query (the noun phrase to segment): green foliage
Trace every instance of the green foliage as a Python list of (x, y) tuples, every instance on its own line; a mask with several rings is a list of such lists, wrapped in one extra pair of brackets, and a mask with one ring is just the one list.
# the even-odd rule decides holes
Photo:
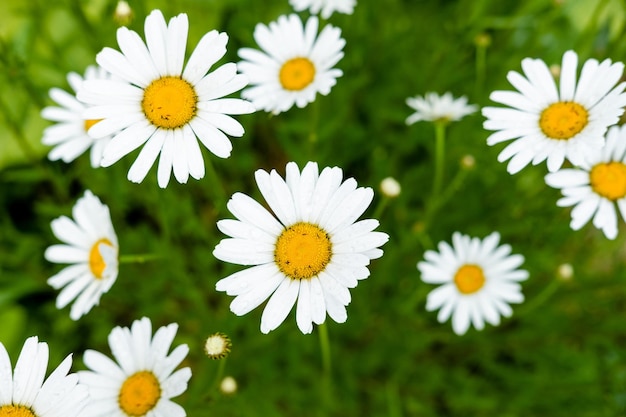
[[(408, 127), (406, 97), (433, 91), (468, 96), (471, 104), (490, 105), (490, 91), (510, 88), (505, 76), (509, 70), (519, 71), (522, 58), (537, 57), (558, 65), (564, 51), (574, 49), (585, 58), (622, 60), (626, 53), (623, 40), (626, 9), (622, 1), (370, 0), (360, 0), (353, 15), (334, 14), (328, 22), (341, 28), (346, 41), (345, 56), (337, 65), (345, 72), (329, 95), (306, 107), (272, 117), (262, 112), (239, 118), (247, 133), (234, 141), (233, 156), (223, 161), (203, 149), (204, 162), (213, 164), (219, 181), (208, 178), (182, 185), (172, 180), (166, 190), (157, 188), (155, 167), (141, 185), (130, 183), (125, 177), (137, 151), (109, 168), (91, 169), (87, 153), (71, 164), (48, 161), (40, 139), (45, 123), (38, 113), (51, 102), (47, 91), (53, 87), (69, 89), (65, 76), (70, 71), (82, 73), (104, 46), (115, 47), (114, 0), (82, 1), (0, 1), (0, 339), (15, 361), (25, 337), (36, 335), (50, 344), (52, 365), (74, 351), (75, 370), (84, 369), (80, 356), (87, 347), (109, 353), (106, 337), (111, 329), (147, 315), (157, 327), (175, 321), (181, 326), (175, 343), (188, 343), (191, 351), (186, 363), (194, 372), (187, 392), (177, 399), (190, 416), (479, 416), (614, 416), (626, 414), (626, 359), (625, 340), (626, 286), (624, 232), (611, 242), (589, 224), (576, 233), (569, 228), (569, 210), (555, 207), (560, 193), (544, 185), (545, 165), (529, 167), (512, 177), (495, 158), (503, 146), (487, 147), (479, 113), (448, 126), (445, 183), (449, 184), (458, 173), (463, 155), (474, 155), (476, 165), (435, 213), (426, 218), (434, 165), (434, 127), (425, 121)], [(266, 336), (258, 331), (262, 307), (240, 318), (228, 311), (231, 297), (215, 291), (215, 281), (242, 268), (215, 260), (211, 251), (222, 238), (215, 221), (232, 217), (226, 208), (226, 198), (239, 190), (260, 199), (252, 174), (258, 168), (283, 170), (287, 161), (297, 161), (301, 167), (310, 159), (321, 166), (340, 166), (361, 185), (376, 189), (384, 177), (394, 176), (404, 188), (399, 198), (386, 202), (379, 229), (391, 235), (382, 258), (371, 263), (371, 276), (352, 291), (347, 324), (328, 323), (333, 363), (330, 395), (325, 389), (317, 332), (304, 337), (296, 327), (293, 312), (279, 328)], [(458, 231), (482, 238), (496, 229), (524, 258), (530, 279), (522, 284), (527, 303), (514, 307), (514, 315), (500, 325), (459, 337), (424, 309), (430, 286), (421, 282), (416, 266), (428, 248)], [(68, 214), (76, 200), (88, 188), (110, 207), (122, 254), (156, 254), (158, 260), (121, 264), (118, 280), (95, 309), (75, 323), (66, 309), (55, 309), (56, 293), (45, 281), (61, 268), (44, 260), (44, 249), (57, 242), (50, 230), (50, 220)], [(258, 22), (268, 23), (291, 10), (287, 0), (148, 0), (129, 2), (135, 13), (129, 27), (143, 35), (143, 18), (156, 7), (168, 18), (185, 11), (190, 19), (188, 54), (205, 32), (215, 29), (229, 33), (228, 55), (220, 62), (237, 61), (236, 50), (242, 46), (256, 47), (251, 33)], [(204, 337), (218, 331), (228, 334), (234, 343), (225, 370), (240, 383), (237, 394), (222, 396), (212, 384), (219, 365), (203, 356)], [(569, 281), (558, 281), (556, 270), (561, 263), (572, 263), (576, 275)], [(367, 218), (383, 200), (378, 191)]]

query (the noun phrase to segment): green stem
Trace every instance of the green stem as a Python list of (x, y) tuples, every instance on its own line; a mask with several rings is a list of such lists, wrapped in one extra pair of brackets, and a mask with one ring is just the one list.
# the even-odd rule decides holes
[(525, 304), (524, 308), (517, 315), (525, 315), (541, 306), (542, 305), (551, 298), (561, 285), (561, 281), (555, 278), (532, 300)]
[(214, 202), (214, 206), (218, 214), (222, 210), (225, 205), (227, 201), (226, 192), (224, 188), (223, 183), (219, 178), (212, 162), (211, 158), (207, 158), (206, 169), (207, 176), (212, 183), (212, 187), (211, 188), (213, 192), (215, 201)]
[(218, 369), (217, 369), (213, 384), (212, 386), (214, 391), (219, 390), (219, 386), (223, 376), (226, 362), (226, 358), (223, 358), (219, 360)]
[(445, 134), (446, 122), (435, 122), (435, 173), (433, 183), (432, 197), (437, 198), (440, 194), (443, 181), (443, 176), (445, 164)]
[(380, 219), (381, 216), (387, 206), (390, 199), (390, 198), (383, 195), (379, 201), (374, 211), (374, 213), (372, 217), (374, 219)]
[(315, 101), (310, 104), (310, 124), (308, 140), (308, 151), (305, 159), (308, 161), (315, 161), (316, 155), (316, 150), (318, 139), (318, 135), (317, 130), (319, 121), (320, 109), (319, 100), (319, 96)]
[(326, 377), (330, 378), (332, 374), (332, 366), (331, 359), (330, 346), (328, 332), (326, 323), (325, 322), (318, 326), (318, 331), (322, 356), (323, 371)]
[(120, 255), (118, 259), (119, 263), (144, 263), (150, 261), (155, 260), (160, 258), (160, 256), (156, 254), (135, 254), (131, 255)]
[(476, 54), (475, 69), (476, 73), (475, 84), (475, 93), (476, 97), (479, 97), (483, 90), (484, 83), (486, 70), (486, 56), (487, 46), (479, 44), (476, 47)]

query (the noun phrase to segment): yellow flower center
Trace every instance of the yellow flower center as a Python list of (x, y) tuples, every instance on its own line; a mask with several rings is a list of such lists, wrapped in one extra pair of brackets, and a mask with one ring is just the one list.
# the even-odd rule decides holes
[(314, 80), (316, 72), (315, 66), (308, 58), (298, 57), (286, 61), (282, 66), (279, 73), (279, 79), (281, 84), (284, 89), (292, 91), (299, 91), (304, 89)]
[(118, 398), (119, 406), (126, 415), (133, 417), (143, 416), (155, 407), (161, 396), (161, 388), (158, 380), (152, 372), (148, 371), (141, 371), (132, 375), (125, 380), (120, 390)]
[(196, 113), (198, 99), (195, 91), (192, 85), (180, 77), (166, 76), (152, 82), (144, 91), (144, 95), (141, 103), (143, 111), (148, 120), (154, 125), (160, 128), (167, 129), (175, 129), (183, 126), (193, 119)]
[(288, 277), (295, 280), (306, 279), (312, 278), (324, 270), (327, 265), (330, 261), (332, 254), (332, 245), (328, 234), (322, 229), (316, 225), (309, 223), (301, 222), (293, 225), (285, 229), (277, 239), (274, 255), (276, 263), (280, 270)]
[(94, 125), (102, 120), (103, 119), (89, 119), (84, 121), (84, 128), (85, 132), (86, 132)]
[(459, 291), (463, 294), (471, 294), (476, 292), (482, 288), (485, 282), (485, 277), (482, 269), (480, 266), (472, 264), (466, 264), (459, 268), (454, 277), (454, 281)]
[(99, 248), (100, 244), (104, 244), (112, 247), (113, 245), (108, 239), (102, 238), (97, 241), (92, 247), (89, 254), (89, 265), (92, 273), (96, 278), (101, 279), (104, 271), (106, 267), (106, 263), (103, 258), (100, 252)]
[(556, 102), (547, 107), (541, 114), (539, 122), (540, 128), (547, 137), (552, 139), (569, 140), (583, 130), (588, 122), (588, 111), (581, 105), (574, 102)]
[(590, 181), (593, 191), (599, 195), (613, 201), (626, 197), (626, 165), (619, 162), (611, 162), (609, 163), (601, 163), (594, 166), (590, 172)]
[(6, 405), (0, 406), (0, 417), (37, 417), (30, 408), (20, 405), (14, 405), (8, 404), (10, 405)]

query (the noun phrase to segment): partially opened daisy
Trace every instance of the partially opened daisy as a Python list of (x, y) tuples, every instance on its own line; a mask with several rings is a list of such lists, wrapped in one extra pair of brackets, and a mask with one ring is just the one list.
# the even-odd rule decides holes
[(219, 260), (252, 267), (235, 273), (217, 282), (216, 289), (236, 297), (229, 306), (236, 315), (244, 315), (269, 298), (261, 319), (261, 332), (266, 333), (277, 328), (285, 319), (296, 302), (296, 323), (303, 333), (312, 333), (313, 324), (323, 324), (327, 313), (335, 321), (341, 323), (347, 320), (346, 306), (351, 300), (349, 289), (355, 287), (359, 281), (369, 276), (368, 266), (371, 259), (379, 258), (384, 253), (378, 248), (388, 241), (388, 234), (373, 231), (380, 223), (375, 219), (358, 220), (373, 199), (373, 189), (360, 187), (352, 177), (344, 181), (341, 168), (325, 168), (319, 173), (317, 163), (309, 162), (301, 172), (294, 162), (287, 163), (285, 180), (274, 169), (269, 173), (263, 170), (256, 171), (256, 182), (272, 213), (246, 194), (234, 193), (227, 206), (237, 220), (220, 220), (216, 226), (230, 238), (220, 241), (213, 253)]
[[(88, 129), (100, 120), (94, 119), (84, 119), (84, 111), (88, 106), (77, 99), (75, 95), (58, 88), (52, 88), (49, 93), (51, 99), (61, 107), (50, 106), (43, 109), (41, 113), (43, 118), (57, 123), (46, 128), (43, 133), (42, 144), (55, 147), (48, 153), (48, 158), (53, 161), (60, 160), (66, 163), (71, 162), (90, 148), (90, 161), (93, 168), (99, 167), (104, 148), (110, 141), (112, 135), (106, 135), (96, 140), (87, 134)], [(110, 79), (110, 75), (99, 66), (90, 66), (86, 69), (84, 77), (74, 72), (70, 72), (67, 77), (70, 86), (76, 94), (82, 86), (84, 80), (103, 80)]]
[(606, 237), (610, 239), (615, 239), (618, 233), (618, 209), (621, 215), (622, 219), (626, 219), (626, 126), (612, 126), (608, 131), (606, 138), (606, 145), (600, 150), (589, 154), (578, 168), (564, 169), (546, 175), (545, 180), (549, 186), (560, 189), (564, 197), (557, 201), (557, 205), (561, 207), (574, 206), (571, 212), (571, 219), (570, 227), (574, 230), (578, 230), (592, 219), (595, 227), (602, 230)]
[(406, 104), (417, 111), (406, 119), (406, 123), (410, 125), (420, 121), (430, 121), (432, 122), (441, 121), (447, 122), (460, 120), (464, 117), (477, 111), (478, 106), (468, 104), (468, 100), (465, 96), (455, 99), (451, 93), (447, 92), (441, 96), (436, 93), (426, 93), (424, 97), (420, 96), (406, 98)]
[(500, 233), (494, 232), (482, 240), (455, 232), (452, 237), (452, 246), (445, 242), (440, 242), (438, 246), (439, 252), (428, 250), (424, 255), (425, 260), (416, 264), (425, 283), (441, 285), (429, 293), (426, 307), (428, 311), (439, 310), (437, 318), (442, 324), (452, 316), (452, 326), (455, 333), (462, 336), (472, 324), (477, 330), (483, 330), (485, 321), (493, 325), (499, 325), (501, 316), (509, 317), (512, 313), (510, 303), (521, 303), (524, 299), (519, 282), (528, 279), (528, 271), (517, 269), (524, 261), (523, 255), (511, 254), (511, 246), (507, 244), (499, 245)]
[(169, 354), (170, 347), (176, 334), (178, 325), (174, 323), (159, 328), (152, 337), (152, 322), (147, 317), (134, 321), (130, 329), (126, 327), (115, 327), (109, 335), (108, 340), (111, 351), (117, 363), (105, 355), (95, 350), (86, 350), (83, 359), (89, 371), (79, 371), (80, 382), (89, 387), (90, 401), (85, 410), (84, 417), (107, 416), (132, 417), (183, 417), (187, 414), (182, 407), (170, 400), (186, 391), (188, 382), (191, 376), (191, 370), (187, 367), (175, 370), (185, 358), (189, 350), (186, 344), (179, 345)]
[(76, 203), (73, 208), (73, 220), (65, 216), (61, 216), (51, 222), (52, 231), (57, 238), (65, 243), (51, 246), (46, 249), (44, 256), (50, 262), (72, 264), (47, 280), (48, 284), (57, 289), (63, 288), (56, 301), (57, 308), (63, 308), (74, 300), (69, 316), (76, 321), (98, 304), (102, 294), (108, 292), (118, 276), (118, 253), (119, 249), (117, 237), (113, 228), (108, 207), (102, 203), (91, 191), (87, 190), (84, 195)]
[(90, 119), (103, 119), (89, 130), (89, 134), (97, 138), (115, 134), (112, 140), (105, 148), (101, 165), (110, 166), (135, 149), (142, 147), (128, 174), (128, 180), (135, 182), (142, 182), (160, 153), (157, 175), (159, 187), (166, 188), (173, 169), (174, 177), (181, 183), (186, 183), (189, 176), (199, 180), (205, 173), (204, 162), (198, 140), (216, 156), (226, 159), (231, 153), (232, 145), (226, 134), (238, 137), (244, 134), (243, 126), (229, 115), (247, 114), (255, 110), (251, 103), (240, 99), (223, 97), (239, 90), (247, 84), (247, 78), (237, 72), (235, 63), (227, 63), (209, 73), (210, 68), (226, 53), (227, 34), (214, 30), (204, 35), (184, 66), (188, 27), (187, 14), (181, 14), (171, 19), (167, 25), (160, 10), (155, 10), (145, 20), (145, 43), (137, 33), (124, 27), (118, 28), (117, 39), (121, 52), (107, 47), (96, 56), (99, 65), (120, 79), (113, 81), (86, 81), (78, 95), (79, 99), (92, 105), (84, 114)]
[(352, 14), (357, 0), (289, 0), (289, 2), (295, 10), (299, 12), (307, 9), (312, 14), (321, 14), (323, 19), (327, 19), (335, 12), (347, 14)]
[(488, 137), (487, 144), (491, 146), (505, 141), (514, 140), (497, 156), (500, 163), (510, 159), (507, 169), (512, 175), (531, 163), (535, 165), (546, 160), (549, 172), (558, 171), (566, 158), (575, 165), (581, 164), (585, 154), (595, 151), (604, 145), (604, 135), (608, 127), (616, 123), (626, 104), (625, 83), (619, 83), (625, 65), (606, 59), (600, 63), (594, 59), (586, 60), (577, 81), (578, 56), (574, 51), (567, 51), (563, 56), (558, 89), (547, 65), (542, 60), (527, 58), (522, 61), (523, 75), (511, 70), (506, 77), (518, 91), (495, 91), (490, 96), (491, 100), (512, 107), (510, 108), (484, 107), (481, 112), (487, 119), (484, 123), (484, 128), (495, 132)]
[(50, 374), (47, 379), (45, 377), (48, 365), (49, 353), (48, 345), (44, 342), (39, 342), (37, 336), (27, 338), (18, 357), (13, 373), (9, 356), (4, 346), (0, 341), (0, 416), (5, 417), (71, 417), (80, 416), (87, 402), (88, 393), (87, 388), (79, 383), (78, 374), (69, 373), (72, 363), (72, 358), (69, 354)]
[(304, 26), (298, 15), (292, 14), (288, 16), (280, 16), (276, 22), (272, 22), (267, 26), (258, 23), (254, 32), (254, 38), (263, 51), (244, 47), (237, 52), (243, 60), (238, 65), (239, 70), (249, 78), (251, 87), (242, 90), (242, 97), (251, 100), (256, 107), (275, 114), (289, 110), (294, 104), (301, 108), (314, 101), (317, 93), (327, 95), (336, 83), (336, 78), (342, 76), (343, 72), (333, 67), (344, 55), (342, 51), (346, 41), (341, 38), (341, 30), (330, 25), (326, 25), (318, 36), (318, 20), (316, 16), (310, 17)]

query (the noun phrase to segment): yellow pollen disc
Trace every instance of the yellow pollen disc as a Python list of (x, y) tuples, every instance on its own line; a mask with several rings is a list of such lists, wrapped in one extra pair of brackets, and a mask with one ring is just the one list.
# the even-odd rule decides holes
[(196, 113), (198, 99), (195, 91), (192, 85), (180, 77), (166, 76), (152, 82), (144, 91), (144, 95), (141, 103), (143, 111), (148, 120), (154, 125), (160, 128), (167, 129), (175, 129), (183, 126), (193, 119)]
[(281, 84), (284, 89), (292, 91), (299, 91), (304, 89), (314, 80), (316, 72), (315, 66), (308, 58), (298, 57), (286, 61), (282, 66), (279, 73), (279, 79)]
[(86, 133), (93, 125), (94, 125), (104, 119), (89, 119), (84, 121), (84, 129)]
[(588, 111), (581, 105), (574, 102), (556, 102), (547, 107), (541, 114), (539, 122), (540, 128), (547, 137), (552, 139), (569, 140), (583, 130), (588, 122)]
[(463, 294), (471, 294), (481, 289), (485, 282), (485, 277), (482, 268), (476, 265), (470, 264), (466, 264), (459, 268), (454, 277), (454, 281), (459, 291)]
[(309, 223), (301, 222), (293, 225), (285, 229), (277, 239), (274, 255), (276, 263), (280, 270), (288, 277), (295, 280), (306, 279), (312, 278), (324, 270), (327, 265), (330, 261), (332, 254), (332, 245), (328, 234), (322, 229), (316, 225)]
[(102, 238), (97, 241), (92, 247), (89, 254), (89, 265), (92, 273), (96, 278), (100, 279), (106, 267), (106, 264), (100, 252), (99, 247), (100, 244), (104, 244), (112, 247), (113, 245), (108, 239)]
[(30, 408), (20, 405), (4, 405), (0, 407), (0, 417), (36, 417), (34, 413), (32, 412)]
[(619, 162), (612, 162), (608, 163), (601, 163), (594, 166), (590, 172), (590, 181), (593, 191), (599, 195), (613, 201), (620, 199), (626, 196), (626, 165)]
[(118, 398), (119, 405), (122, 411), (127, 415), (133, 417), (137, 417), (142, 416), (155, 407), (161, 396), (161, 388), (158, 380), (152, 372), (148, 371), (141, 371), (132, 375), (125, 380), (120, 390)]

